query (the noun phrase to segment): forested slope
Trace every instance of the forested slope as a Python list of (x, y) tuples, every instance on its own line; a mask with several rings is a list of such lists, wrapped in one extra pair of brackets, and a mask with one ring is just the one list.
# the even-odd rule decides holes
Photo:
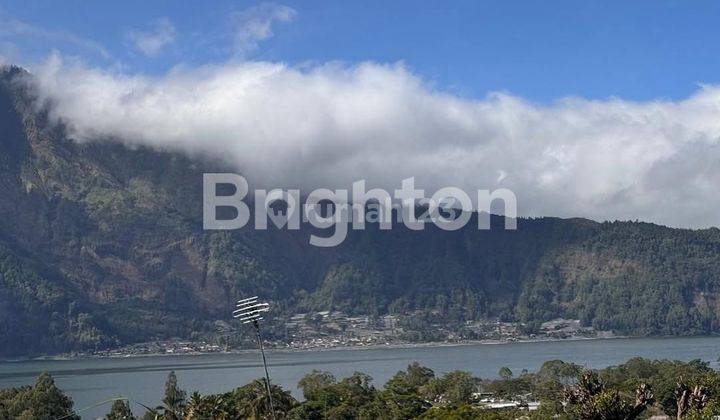
[(417, 309), (433, 310), (453, 321), (491, 317), (534, 323), (560, 316), (582, 319), (585, 324), (634, 334), (690, 334), (719, 331), (718, 305), (720, 270), (720, 229), (694, 231), (674, 229), (638, 222), (598, 223), (581, 219), (519, 219), (517, 231), (503, 231), (501, 218), (494, 217), (492, 230), (478, 232), (473, 221), (459, 231), (445, 232), (431, 226), (417, 233), (398, 225), (388, 232), (373, 226), (364, 231), (351, 231), (342, 246), (324, 249), (308, 245), (308, 231), (257, 231), (247, 228), (230, 232), (202, 231), (202, 172), (229, 169), (205, 159), (138, 147), (131, 148), (105, 139), (80, 144), (67, 137), (63, 127), (49, 124), (42, 108), (34, 103), (32, 90), (24, 81), (30, 77), (18, 68), (4, 70), (0, 78), (0, 341), (0, 356), (94, 348), (164, 337), (188, 337), (214, 330), (214, 320), (227, 320), (235, 298), (256, 293), (274, 301), (277, 317), (311, 309), (335, 309), (361, 314), (404, 313)]

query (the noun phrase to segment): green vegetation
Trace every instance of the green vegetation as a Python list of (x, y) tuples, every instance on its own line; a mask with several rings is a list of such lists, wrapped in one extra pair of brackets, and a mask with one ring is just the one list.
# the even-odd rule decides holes
[(0, 419), (19, 419), (23, 420), (46, 419), (62, 419), (79, 420), (79, 417), (73, 414), (73, 401), (56, 387), (53, 379), (48, 373), (44, 373), (38, 377), (34, 386), (29, 386), (0, 390)]
[[(374, 419), (390, 420), (403, 419), (475, 419), (482, 420), (541, 419), (554, 418), (562, 420), (634, 420), (662, 414), (679, 419), (708, 419), (720, 414), (720, 373), (710, 368), (707, 363), (697, 360), (686, 362), (634, 358), (623, 364), (596, 371), (584, 369), (577, 365), (556, 360), (545, 362), (537, 372), (508, 375), (506, 369), (500, 369), (504, 376), (499, 379), (480, 379), (467, 372), (455, 371), (439, 375), (415, 362), (395, 375), (381, 388), (374, 387), (371, 376), (358, 372), (338, 381), (331, 373), (314, 370), (301, 379), (298, 384), (304, 399), (300, 402), (276, 384), (271, 386), (275, 411), (279, 419), (305, 420)], [(258, 379), (227, 393), (204, 395), (194, 391), (188, 398), (179, 385), (175, 375), (172, 371), (168, 377), (162, 404), (155, 408), (135, 405), (144, 411), (143, 420), (271, 419), (264, 379)], [(44, 374), (38, 378), (36, 385), (0, 391), (0, 419), (77, 419), (71, 400), (56, 388), (50, 375)], [(106, 420), (134, 420), (130, 402), (118, 398), (112, 405)]]
[(110, 411), (105, 418), (105, 420), (135, 420), (135, 417), (132, 412), (130, 406), (129, 401), (119, 399), (114, 401)]

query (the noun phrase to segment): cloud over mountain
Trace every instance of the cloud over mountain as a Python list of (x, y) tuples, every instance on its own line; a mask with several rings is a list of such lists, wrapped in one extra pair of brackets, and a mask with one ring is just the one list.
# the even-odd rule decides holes
[(331, 63), (308, 66), (291, 66), (280, 63), (248, 61), (175, 69), (160, 77), (119, 73), (64, 60), (57, 55), (34, 70), (41, 99), (54, 102), (52, 117), (67, 123), (74, 137), (81, 141), (101, 138), (210, 155), (230, 161), (258, 187), (349, 188), (353, 180), (366, 179), (369, 187), (399, 188), (401, 179), (412, 176), (431, 193), (442, 186), (456, 186), (467, 190), (509, 188), (517, 193), (520, 215), (583, 216), (601, 220), (640, 219), (677, 226), (698, 227), (720, 225), (720, 159), (720, 87), (704, 86), (691, 96), (679, 101), (632, 102), (620, 99), (594, 100), (567, 98), (548, 105), (535, 104), (507, 93), (493, 93), (482, 99), (465, 99), (432, 87), (402, 65), (367, 62), (354, 65)]

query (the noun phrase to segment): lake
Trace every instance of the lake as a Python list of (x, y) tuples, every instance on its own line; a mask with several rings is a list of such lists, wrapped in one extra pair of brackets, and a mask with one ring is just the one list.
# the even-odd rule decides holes
[[(523, 368), (534, 372), (545, 360), (558, 359), (573, 362), (592, 368), (600, 368), (621, 363), (634, 356), (639, 356), (656, 359), (673, 359), (687, 361), (695, 358), (709, 361), (715, 368), (720, 354), (720, 337), (684, 337), (680, 338), (626, 338), (566, 341), (399, 348), (349, 349), (301, 351), (268, 351), (271, 381), (282, 385), (299, 397), (296, 385), (300, 378), (313, 369), (331, 371), (338, 379), (359, 370), (369, 374), (375, 379), (376, 386), (380, 386), (399, 370), (404, 369), (411, 361), (417, 361), (441, 373), (457, 369), (470, 371), (482, 378), (495, 378), (500, 367), (506, 366), (518, 374)], [(57, 384), (72, 397), (78, 410), (115, 396), (122, 395), (149, 406), (158, 405), (162, 397), (166, 376), (171, 369), (176, 371), (180, 386), (189, 392), (213, 393), (227, 391), (264, 375), (261, 360), (257, 351), (235, 354), (221, 354), (135, 357), (121, 358), (0, 362), (0, 388), (31, 384), (39, 373), (46, 370), (54, 375)], [(110, 408), (108, 404), (81, 412), (84, 418), (92, 419), (103, 416)], [(132, 407), (138, 413), (143, 411), (137, 404)]]

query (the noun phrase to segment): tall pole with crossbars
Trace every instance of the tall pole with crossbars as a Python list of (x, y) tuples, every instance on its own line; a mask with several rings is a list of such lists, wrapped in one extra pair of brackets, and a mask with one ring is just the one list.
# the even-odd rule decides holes
[(262, 357), (263, 364), (265, 372), (265, 381), (266, 389), (269, 401), (269, 406), (273, 419), (275, 420), (276, 418), (270, 385), (270, 378), (262, 339), (260, 331), (260, 325), (259, 321), (263, 320), (263, 314), (269, 311), (269, 303), (258, 303), (258, 295), (254, 297), (243, 299), (237, 301), (236, 309), (233, 313), (233, 317), (238, 319), (244, 324), (251, 324), (254, 326), (258, 342)]

